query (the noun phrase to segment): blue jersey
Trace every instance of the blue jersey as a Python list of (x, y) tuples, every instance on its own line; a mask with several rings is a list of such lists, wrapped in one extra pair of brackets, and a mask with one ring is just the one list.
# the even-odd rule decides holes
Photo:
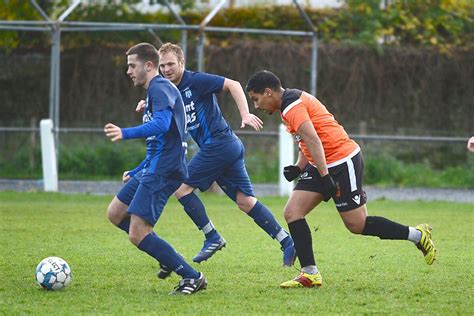
[(183, 101), (179, 92), (175, 86), (168, 80), (160, 76), (156, 76), (151, 80), (147, 91), (146, 104), (143, 116), (143, 124), (135, 127), (122, 129), (123, 139), (138, 138), (146, 138), (146, 158), (138, 167), (129, 174), (132, 175), (142, 169), (144, 174), (157, 174), (162, 176), (180, 180), (188, 178), (185, 155), (186, 151), (186, 119)]
[(185, 70), (178, 88), (181, 93), (185, 106), (187, 121), (187, 130), (199, 147), (208, 144), (224, 143), (238, 139), (223, 117), (215, 94), (222, 91), (225, 78), (220, 76)]

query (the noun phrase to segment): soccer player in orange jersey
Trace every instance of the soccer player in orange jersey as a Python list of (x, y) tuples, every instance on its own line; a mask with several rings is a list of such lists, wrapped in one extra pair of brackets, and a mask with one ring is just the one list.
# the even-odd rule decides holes
[(271, 114), (276, 111), (280, 112), (282, 120), (298, 145), (300, 150), (296, 164), (284, 168), (283, 172), (286, 179), (290, 181), (299, 179), (284, 209), (284, 215), (291, 233), (302, 269), (300, 274), (292, 280), (282, 283), (281, 288), (322, 286), (322, 278), (316, 265), (312, 248), (312, 237), (305, 216), (323, 201), (334, 200), (337, 209), (347, 229), (355, 234), (376, 236), (381, 239), (410, 240), (422, 251), (427, 264), (431, 265), (436, 257), (436, 251), (431, 236), (431, 227), (427, 224), (421, 224), (414, 227), (406, 226), (378, 216), (368, 216), (366, 204), (366, 195), (362, 187), (363, 167), (362, 155), (358, 144), (349, 137), (342, 126), (335, 120), (333, 116), (318, 99), (306, 92), (295, 89), (283, 89), (278, 77), (269, 71), (264, 70), (256, 73), (249, 79), (246, 89), (256, 108)]

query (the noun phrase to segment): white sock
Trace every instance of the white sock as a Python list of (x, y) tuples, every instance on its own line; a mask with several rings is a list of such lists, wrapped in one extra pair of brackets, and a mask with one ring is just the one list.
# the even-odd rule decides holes
[(312, 265), (304, 267), (300, 270), (308, 274), (314, 274), (318, 273), (318, 269), (316, 265)]
[(210, 221), (201, 229), (204, 234), (206, 234), (210, 232), (215, 229), (215, 228), (212, 222)]
[(276, 236), (276, 238), (280, 244), (282, 240), (289, 236), (287, 232), (282, 228), (278, 233)]
[(422, 237), (421, 231), (413, 227), (409, 227), (409, 231), (408, 240), (409, 240), (416, 244), (421, 240), (421, 235)]

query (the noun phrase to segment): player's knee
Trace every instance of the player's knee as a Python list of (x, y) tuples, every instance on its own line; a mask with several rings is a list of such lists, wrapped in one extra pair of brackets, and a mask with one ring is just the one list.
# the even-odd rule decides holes
[(143, 237), (141, 233), (135, 229), (130, 229), (129, 236), (129, 241), (134, 245), (138, 247), (138, 246), (143, 239)]
[(107, 217), (110, 222), (116, 226), (120, 224), (120, 223), (124, 218), (128, 216), (127, 211), (128, 206), (127, 205), (123, 203), (115, 197), (109, 205), (107, 209)]
[(292, 208), (292, 207), (287, 205), (284, 210), (284, 215), (283, 213), (286, 222), (289, 223), (290, 223), (297, 220), (298, 219), (302, 218), (301, 217), (298, 213), (296, 209)]
[(344, 223), (346, 227), (351, 233), (356, 234), (361, 234), (364, 228), (365, 224), (365, 222), (355, 221), (351, 222), (344, 222)]
[(113, 205), (113, 201), (112, 203), (110, 203), (107, 209), (107, 217), (109, 221), (113, 224), (117, 226), (119, 223), (118, 219), (117, 218), (117, 213)]
[(239, 191), (237, 191), (236, 196), (236, 203), (240, 210), (241, 210), (246, 213), (249, 213), (255, 205), (257, 203), (257, 199), (253, 196), (249, 196)]
[(174, 193), (175, 198), (179, 200), (180, 199), (185, 196), (188, 195), (194, 191), (195, 189), (192, 187), (183, 183)]

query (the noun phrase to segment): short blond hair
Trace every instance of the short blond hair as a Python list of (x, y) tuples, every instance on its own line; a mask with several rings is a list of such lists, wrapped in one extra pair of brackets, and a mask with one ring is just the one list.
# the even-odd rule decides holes
[(165, 43), (159, 48), (158, 53), (159, 55), (163, 55), (171, 52), (171, 53), (175, 54), (175, 55), (180, 62), (184, 62), (184, 55), (183, 51), (180, 46), (170, 43)]

